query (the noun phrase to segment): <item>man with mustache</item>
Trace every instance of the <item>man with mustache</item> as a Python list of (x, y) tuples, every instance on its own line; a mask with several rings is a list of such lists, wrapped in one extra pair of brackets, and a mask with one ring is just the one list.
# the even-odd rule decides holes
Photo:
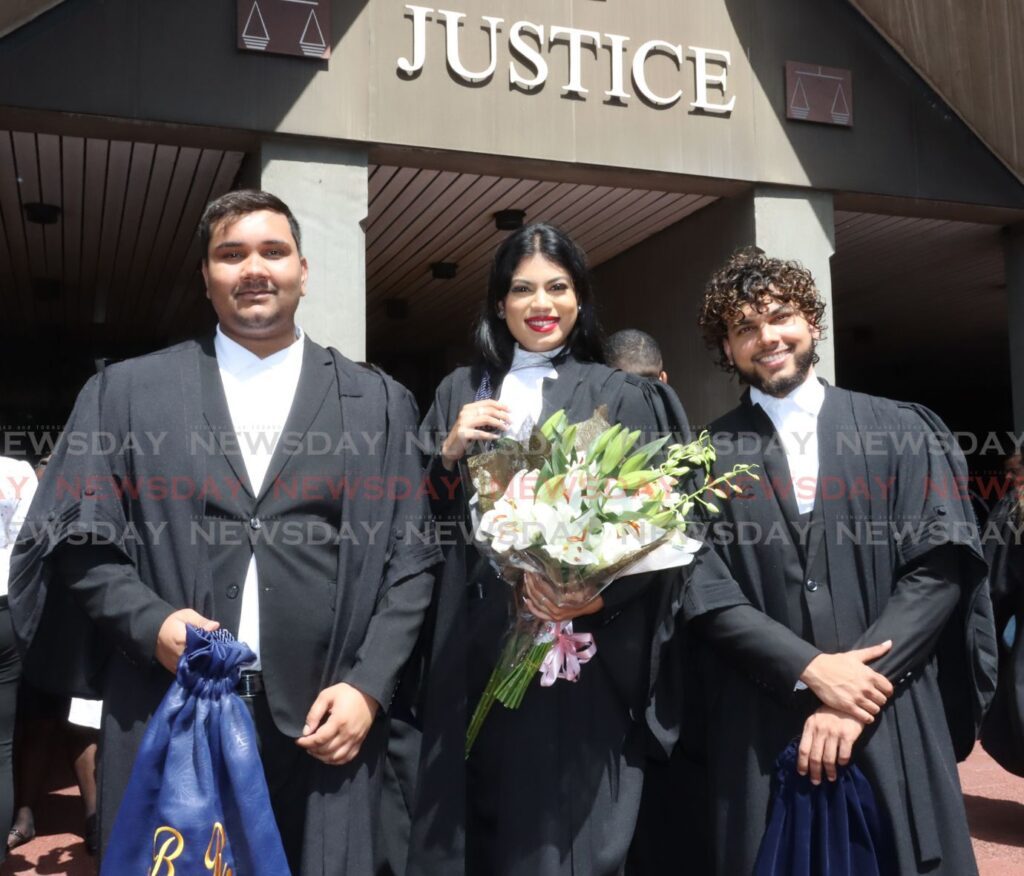
[[(691, 647), (689, 700), (682, 699), (683, 756), (706, 767), (711, 861), (718, 874), (751, 873), (766, 826), (776, 757), (798, 738), (797, 770), (815, 785), (832, 781), (851, 759), (870, 782), (892, 845), (881, 850), (885, 866), (901, 874), (968, 874), (976, 872), (955, 762), (969, 752), (995, 677), (991, 609), (977, 534), (968, 501), (954, 487), (966, 464), (953, 441), (904, 443), (905, 436), (923, 432), (949, 438), (941, 421), (925, 408), (834, 388), (815, 377), (816, 345), (824, 330), (825, 306), (807, 269), (751, 249), (736, 253), (708, 282), (699, 321), (706, 342), (721, 364), (747, 385), (739, 405), (709, 426), (719, 453), (716, 475), (738, 463), (755, 464), (760, 479), (743, 484), (743, 493), (719, 504), (721, 513), (709, 515), (708, 546), (695, 564), (682, 603)], [(837, 498), (824, 493), (820, 484), (838, 479), (852, 486)], [(759, 542), (742, 533), (782, 531), (790, 538)]]
[[(95, 661), (78, 667), (81, 685), (104, 699), (100, 776), (100, 826), (106, 843), (145, 725), (168, 687), (185, 645), (186, 623), (209, 630), (224, 626), (253, 649), (259, 660), (244, 673), (238, 690), (253, 716), (275, 817), (294, 876), (377, 872), (380, 865), (379, 802), (388, 729), (386, 713), (429, 603), (438, 548), (431, 542), (409, 538), (429, 522), (425, 497), (411, 491), (401, 500), (357, 490), (307, 491), (294, 486), (326, 481), (356, 484), (392, 476), (414, 485), (423, 477), (413, 441), (419, 418), (410, 393), (389, 378), (312, 342), (294, 322), (308, 276), (298, 223), (285, 203), (266, 192), (238, 190), (208, 204), (200, 225), (205, 287), (219, 323), (214, 335), (108, 367), (82, 389), (68, 429), (117, 435), (150, 431), (169, 436), (158, 457), (132, 453), (131, 442), (112, 442), (120, 451), (75, 455), (63, 441), (54, 455), (32, 512), (36, 535), (19, 545), (11, 603), (21, 639), (54, 663), (53, 647), (68, 630), (91, 630), (112, 646), (101, 674)], [(194, 482), (240, 480), (244, 490), (157, 498), (149, 490), (71, 494), (64, 485), (184, 475)], [(316, 453), (322, 443), (279, 439), (307, 435), (351, 436), (352, 451)], [(39, 620), (55, 601), (81, 619), (54, 632)], [(374, 537), (346, 538), (367, 520), (377, 524)], [(118, 538), (135, 523), (136, 538)]]

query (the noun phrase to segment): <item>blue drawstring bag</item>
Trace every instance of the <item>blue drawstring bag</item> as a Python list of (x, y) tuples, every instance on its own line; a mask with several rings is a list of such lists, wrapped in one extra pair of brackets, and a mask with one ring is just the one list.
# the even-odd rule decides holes
[(255, 728), (245, 705), (234, 692), (243, 666), (256, 660), (252, 651), (225, 631), (205, 632), (189, 625), (185, 651), (178, 665), (176, 679), (147, 726), (102, 862), (101, 876), (123, 876), (134, 873), (235, 873), (250, 876), (288, 876), (289, 870), (272, 809), (256, 742)]
[(792, 741), (777, 759), (770, 818), (760, 846), (753, 876), (894, 876), (898, 872), (888, 830), (883, 820), (870, 785), (860, 770), (852, 764), (837, 768), (837, 779), (833, 782), (824, 779), (817, 787), (797, 772), (797, 743)]

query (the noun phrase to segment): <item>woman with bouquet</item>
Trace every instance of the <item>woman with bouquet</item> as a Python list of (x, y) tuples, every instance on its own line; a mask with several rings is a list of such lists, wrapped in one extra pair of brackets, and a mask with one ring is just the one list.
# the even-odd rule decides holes
[(429, 465), (435, 513), (448, 540), (445, 569), (437, 588), (422, 715), (423, 737), (408, 873), (412, 876), (466, 874), (486, 876), (602, 876), (621, 872), (633, 831), (642, 785), (643, 739), (641, 723), (649, 685), (649, 651), (662, 591), (653, 574), (622, 577), (585, 605), (559, 606), (555, 589), (540, 576), (525, 572), (521, 607), (544, 620), (573, 622), (576, 633), (597, 632), (598, 652), (573, 683), (529, 687), (519, 709), (493, 708), (467, 760), (464, 747), (468, 719), (497, 660), (512, 613), (512, 589), (473, 548), (467, 494), (460, 478), (460, 461), (499, 437), (528, 438), (531, 428), (561, 408), (571, 422), (587, 421), (602, 404), (609, 420), (648, 433), (687, 432), (680, 404), (667, 386), (605, 367), (586, 256), (566, 234), (547, 224), (534, 224), (516, 231), (497, 249), (475, 337), (477, 362), (445, 377), (422, 426), (437, 450)]

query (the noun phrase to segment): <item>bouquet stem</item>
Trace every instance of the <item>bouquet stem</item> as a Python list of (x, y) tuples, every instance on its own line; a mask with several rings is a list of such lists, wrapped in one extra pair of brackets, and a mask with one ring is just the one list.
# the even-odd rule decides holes
[(538, 628), (533, 626), (527, 632), (522, 629), (513, 630), (509, 635), (500, 657), (477, 704), (467, 730), (465, 753), (467, 759), (488, 714), (496, 700), (507, 708), (514, 709), (519, 707), (531, 682), (538, 671), (552, 645), (551, 641), (537, 641)]
[(547, 654), (552, 646), (552, 642), (548, 641), (534, 644), (528, 652), (524, 660), (511, 669), (509, 673), (498, 685), (493, 697), (510, 709), (517, 709), (521, 704), (526, 691), (540, 668)]

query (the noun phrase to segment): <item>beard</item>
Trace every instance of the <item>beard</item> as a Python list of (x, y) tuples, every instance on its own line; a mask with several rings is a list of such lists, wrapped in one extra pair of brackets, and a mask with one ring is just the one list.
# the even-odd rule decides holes
[[(258, 306), (254, 307), (244, 307), (236, 311), (236, 320), (240, 326), (253, 331), (260, 331), (273, 328), (280, 321), (281, 315), (276, 304), (268, 310)], [(242, 284), (235, 293), (252, 292), (261, 292), (268, 293), (276, 298), (280, 291), (274, 284), (265, 281)]]
[(783, 374), (773, 377), (763, 376), (753, 367), (747, 371), (734, 364), (737, 372), (741, 379), (749, 385), (774, 398), (783, 398), (807, 380), (810, 369), (813, 364), (816, 344), (813, 340), (808, 349), (794, 355), (794, 371), (790, 374)]

